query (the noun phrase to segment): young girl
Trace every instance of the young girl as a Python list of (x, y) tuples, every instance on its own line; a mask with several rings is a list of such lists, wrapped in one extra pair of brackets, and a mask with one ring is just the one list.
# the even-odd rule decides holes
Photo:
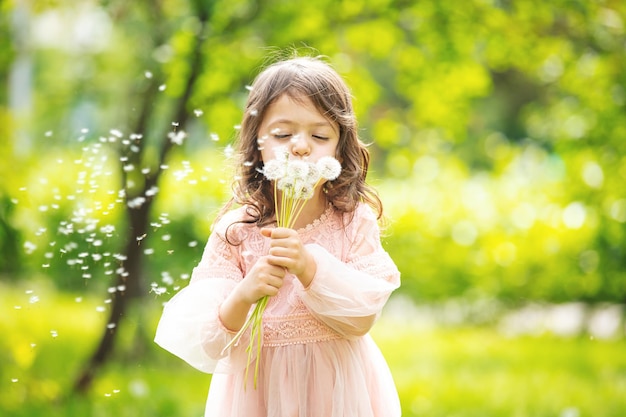
[[(189, 285), (167, 302), (154, 341), (199, 370), (213, 374), (206, 409), (206, 417), (400, 417), (400, 403), (390, 371), (381, 353), (368, 333), (390, 295), (399, 285), (400, 275), (394, 263), (381, 246), (377, 221), (382, 212), (382, 205), (376, 194), (365, 182), (370, 156), (359, 138), (349, 90), (339, 75), (327, 64), (316, 58), (300, 57), (276, 63), (265, 69), (254, 82), (247, 102), (238, 140), (239, 171), (234, 187), (234, 196), (215, 223), (201, 260), (194, 270)], [(314, 162), (325, 156), (335, 157), (341, 164), (340, 177), (317, 186), (298, 217), (293, 229), (276, 227), (274, 186), (262, 174), (263, 163), (274, 158), (277, 146), (287, 150), (290, 158)], [(253, 370), (245, 380), (250, 329), (230, 348), (229, 343), (243, 325), (254, 304), (264, 296), (270, 296), (262, 321), (263, 333), (259, 366), (257, 387), (253, 387)]]

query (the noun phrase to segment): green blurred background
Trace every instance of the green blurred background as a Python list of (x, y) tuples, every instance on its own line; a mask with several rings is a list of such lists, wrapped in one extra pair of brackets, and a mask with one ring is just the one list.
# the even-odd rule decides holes
[(362, 138), (371, 145), (372, 163), (369, 179), (382, 195), (387, 223), (382, 242), (401, 270), (403, 281), (372, 333), (391, 365), (406, 416), (626, 416), (626, 351), (624, 309), (626, 293), (626, 2), (615, 0), (478, 0), (456, 1), (346, 0), (296, 1), (182, 0), (140, 1), (0, 0), (0, 335), (0, 414), (11, 416), (201, 416), (210, 379), (151, 343), (162, 304), (185, 283), (200, 257), (214, 217), (230, 192), (232, 144), (250, 83), (267, 60), (292, 53), (325, 55), (352, 87)]

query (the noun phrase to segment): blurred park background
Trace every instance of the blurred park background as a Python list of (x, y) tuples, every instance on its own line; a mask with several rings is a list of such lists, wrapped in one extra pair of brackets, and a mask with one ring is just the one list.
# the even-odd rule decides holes
[(0, 0), (0, 415), (5, 416), (201, 416), (210, 379), (151, 343), (162, 305), (184, 284), (201, 253), (216, 213), (229, 196), (232, 146), (250, 83), (268, 58), (295, 49), (302, 54), (324, 54), (352, 87), (362, 138), (372, 146), (370, 182), (380, 190), (388, 220), (383, 243), (402, 271), (403, 283), (372, 332), (389, 362), (399, 390), (405, 416), (597, 417), (626, 415), (626, 349), (624, 309), (626, 297), (626, 3), (620, 0), (413, 0), (322, 0), (318, 1), (248, 0)]

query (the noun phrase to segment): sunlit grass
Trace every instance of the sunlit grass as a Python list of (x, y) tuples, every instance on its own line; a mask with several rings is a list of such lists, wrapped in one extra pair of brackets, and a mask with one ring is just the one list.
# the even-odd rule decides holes
[[(427, 327), (397, 321), (391, 316), (384, 316), (371, 332), (391, 366), (401, 398), (404, 416), (476, 416), (529, 417), (624, 416), (626, 412), (626, 342), (622, 339), (600, 341), (587, 337), (561, 338), (550, 335), (507, 337), (490, 327)], [(97, 342), (107, 317), (105, 300), (94, 297), (79, 299), (74, 295), (47, 290), (45, 286), (17, 287), (0, 286), (0, 388), (0, 414), (14, 416), (163, 416), (198, 417), (202, 415), (210, 377), (195, 370), (153, 344), (150, 340), (158, 319), (161, 299), (152, 299), (142, 314), (137, 314), (121, 328), (120, 342), (114, 354), (117, 361), (107, 366), (99, 375), (90, 394), (84, 398), (66, 396), (81, 366)], [(137, 334), (143, 335), (138, 343), (132, 336)]]
[(601, 341), (586, 337), (562, 338), (550, 335), (507, 338), (490, 327), (459, 327), (425, 330), (396, 327), (387, 322), (376, 327), (373, 333), (390, 363), (401, 397), (405, 416), (508, 416), (525, 417), (548, 416), (626, 416), (626, 344), (624, 340)]

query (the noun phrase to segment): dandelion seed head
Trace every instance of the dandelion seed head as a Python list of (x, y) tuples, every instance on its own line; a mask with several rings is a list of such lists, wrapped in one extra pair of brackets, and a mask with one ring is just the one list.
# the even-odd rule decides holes
[(268, 180), (272, 181), (277, 180), (284, 177), (286, 173), (286, 165), (281, 161), (274, 159), (267, 162), (264, 166), (262, 171), (264, 175)]
[(341, 164), (334, 157), (326, 156), (319, 159), (316, 164), (319, 171), (321, 177), (329, 181), (335, 180), (340, 174), (341, 170)]
[(309, 170), (309, 165), (307, 162), (300, 160), (293, 160), (288, 162), (287, 169), (287, 173), (295, 179), (298, 180), (306, 180)]

